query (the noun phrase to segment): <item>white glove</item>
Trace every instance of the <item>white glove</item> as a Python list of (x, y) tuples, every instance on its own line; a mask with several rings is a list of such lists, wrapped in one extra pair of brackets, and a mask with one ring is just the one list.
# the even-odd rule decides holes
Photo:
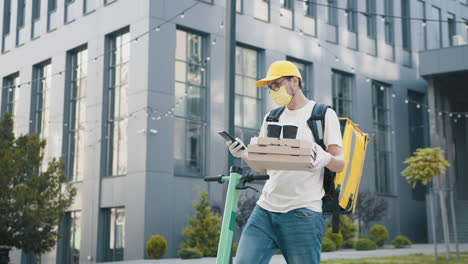
[[(247, 149), (244, 143), (238, 138), (236, 138), (236, 141), (227, 141), (225, 145), (228, 147), (232, 155), (237, 158), (247, 158), (248, 154)], [(244, 149), (240, 149), (243, 147), (244, 147)]]
[(328, 165), (332, 159), (332, 155), (324, 150), (321, 146), (316, 143), (313, 143), (313, 145), (311, 149), (312, 162), (312, 166), (315, 168), (322, 168)]

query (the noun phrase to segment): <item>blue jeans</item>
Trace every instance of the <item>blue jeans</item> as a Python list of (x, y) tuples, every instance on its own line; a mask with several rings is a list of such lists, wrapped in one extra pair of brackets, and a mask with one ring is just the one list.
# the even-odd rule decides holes
[(324, 230), (324, 221), (321, 213), (304, 208), (295, 209), (286, 213), (277, 213), (268, 211), (257, 205), (254, 209), (245, 226), (241, 236), (238, 249), (235, 263), (240, 264), (258, 264), (269, 263), (272, 256), (280, 250), (288, 264), (319, 264), (322, 241)]

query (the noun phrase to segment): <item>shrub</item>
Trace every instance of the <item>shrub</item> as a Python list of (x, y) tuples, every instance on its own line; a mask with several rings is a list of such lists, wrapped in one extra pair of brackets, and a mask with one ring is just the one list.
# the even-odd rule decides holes
[(329, 238), (325, 236), (323, 239), (322, 243), (322, 247), (321, 251), (323, 252), (327, 252), (334, 251), (336, 250), (336, 246), (334, 242)]
[(355, 246), (355, 244), (356, 240), (354, 239), (348, 239), (350, 240), (346, 240), (343, 245), (344, 248), (354, 248)]
[(167, 252), (168, 248), (167, 242), (164, 237), (163, 237), (159, 235), (154, 235), (147, 241), (146, 246), (146, 251), (148, 256), (152, 259), (158, 259), (160, 258)]
[(180, 258), (185, 259), (191, 259), (200, 258), (204, 255), (202, 253), (199, 249), (195, 248), (191, 248), (187, 247), (179, 250), (178, 254)]
[(369, 239), (373, 240), (379, 248), (383, 246), (388, 239), (389, 238), (389, 234), (385, 226), (381, 225), (374, 225), (371, 230), (370, 232)]
[(340, 220), (339, 229), (343, 237), (343, 240), (347, 241), (355, 236), (357, 229), (357, 224), (355, 224), (349, 216), (345, 215), (340, 215), (339, 218)]
[(396, 237), (392, 240), (392, 245), (396, 248), (410, 247), (408, 246), (412, 245), (412, 243), (408, 238), (402, 235), (400, 235)]
[(200, 192), (200, 200), (194, 204), (196, 214), (189, 219), (189, 225), (183, 230), (182, 235), (186, 238), (186, 242), (181, 244), (181, 248), (196, 248), (202, 252), (203, 256), (208, 257), (212, 257), (216, 256), (218, 247), (221, 225), (221, 217), (216, 214), (213, 214), (211, 210), (211, 206), (208, 200), (208, 192)]
[(343, 241), (343, 237), (341, 233), (342, 232), (336, 233), (332, 233), (332, 228), (329, 228), (325, 234), (325, 237), (327, 237), (333, 241), (336, 247), (336, 249), (340, 249), (342, 247)]
[(355, 249), (358, 250), (373, 250), (377, 249), (377, 247), (374, 241), (366, 238), (362, 238), (362, 239), (357, 240), (355, 244)]

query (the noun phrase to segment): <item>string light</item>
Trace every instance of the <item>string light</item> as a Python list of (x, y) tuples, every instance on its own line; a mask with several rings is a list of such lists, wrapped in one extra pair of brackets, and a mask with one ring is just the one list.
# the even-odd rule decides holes
[(339, 7), (335, 5), (330, 5), (319, 3), (315, 0), (297, 0), (297, 1), (317, 6), (328, 7), (338, 10), (340, 10), (357, 13), (367, 17), (370, 16), (378, 16), (388, 18), (402, 19), (411, 20), (419, 20), (417, 21), (424, 20), (437, 22), (454, 23), (462, 23), (466, 25), (468, 24), (466, 21), (460, 20), (446, 20), (434, 19), (420, 18), (401, 16), (391, 15), (379, 13), (366, 12), (364, 11), (351, 10), (347, 8)]

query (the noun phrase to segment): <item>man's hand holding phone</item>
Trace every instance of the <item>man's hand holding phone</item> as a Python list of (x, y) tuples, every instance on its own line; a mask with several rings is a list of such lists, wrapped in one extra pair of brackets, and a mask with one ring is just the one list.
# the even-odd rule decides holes
[(224, 131), (222, 131), (217, 133), (223, 137), (223, 138), (227, 140), (226, 144), (225, 144), (229, 149), (232, 155), (237, 158), (246, 158), (248, 154), (247, 149), (245, 145), (239, 138), (235, 138), (231, 136), (231, 135)]

